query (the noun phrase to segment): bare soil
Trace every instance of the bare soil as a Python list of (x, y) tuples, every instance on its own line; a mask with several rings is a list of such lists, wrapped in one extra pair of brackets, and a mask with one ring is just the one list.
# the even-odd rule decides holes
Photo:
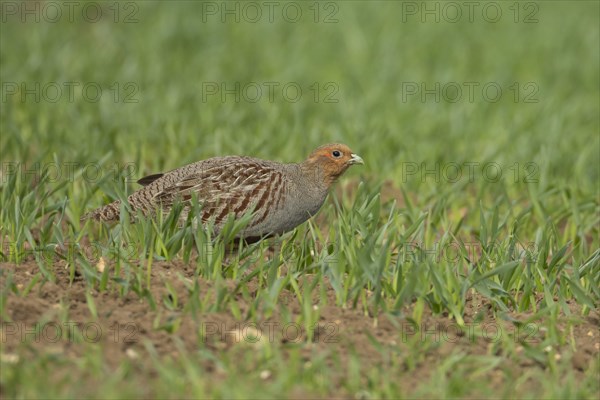
[[(467, 355), (497, 354), (503, 350), (498, 335), (513, 335), (518, 354), (523, 353), (523, 345), (540, 343), (546, 333), (538, 323), (516, 327), (515, 323), (494, 318), (489, 301), (478, 295), (471, 295), (468, 299), (464, 318), (471, 331), (461, 332), (455, 322), (446, 315), (435, 315), (426, 308), (418, 331), (410, 319), (414, 305), (405, 307), (397, 316), (382, 314), (374, 316), (351, 304), (336, 307), (335, 292), (328, 284), (325, 289), (329, 304), (321, 307), (314, 298), (315, 307), (319, 307), (320, 317), (312, 338), (300, 327), (287, 323), (276, 310), (257, 325), (247, 323), (243, 319), (252, 304), (236, 293), (235, 298), (242, 319), (235, 318), (231, 312), (198, 312), (195, 319), (184, 313), (178, 328), (169, 332), (169, 321), (175, 320), (189, 301), (185, 282), (194, 283), (194, 266), (178, 262), (154, 262), (152, 270), (150, 291), (157, 304), (168, 297), (164, 282), (169, 282), (178, 294), (178, 307), (172, 311), (159, 303), (154, 311), (147, 302), (132, 292), (120, 297), (115, 291), (90, 292), (83, 278), (77, 275), (70, 285), (68, 269), (59, 264), (55, 265), (56, 282), (37, 283), (25, 297), (8, 293), (5, 316), (0, 333), (2, 357), (35, 357), (37, 352), (50, 352), (80, 358), (91, 342), (100, 344), (107, 364), (115, 367), (125, 360), (137, 360), (143, 365), (149, 356), (142, 343), (150, 340), (159, 356), (177, 357), (179, 340), (190, 352), (199, 346), (199, 339), (214, 352), (239, 352), (239, 343), (244, 342), (250, 346), (258, 346), (266, 340), (279, 342), (283, 347), (300, 343), (305, 344), (307, 362), (315, 351), (328, 355), (328, 363), (333, 364), (336, 358), (343, 362), (351, 352), (358, 355), (363, 367), (389, 363), (392, 356), (406, 365), (406, 374), (397, 378), (407, 393), (429, 379), (432, 365), (436, 365), (457, 351)], [(567, 329), (567, 318), (577, 320), (572, 333), (577, 351), (559, 361), (570, 363), (575, 374), (582, 374), (600, 354), (600, 313), (593, 309), (588, 316), (581, 316), (581, 307), (574, 302), (569, 302), (571, 316), (562, 315), (566, 323), (558, 329)], [(484, 374), (491, 384), (501, 388), (509, 383), (501, 368), (508, 366), (516, 376), (528, 368), (545, 368), (524, 354), (516, 359), (506, 360), (509, 365), (500, 366)], [(21, 289), (29, 284), (39, 268), (34, 261), (18, 265), (1, 263), (0, 286), (5, 288), (8, 271), (14, 271), (14, 284)], [(296, 316), (303, 312), (293, 292), (284, 289), (278, 299)], [(432, 344), (425, 354), (413, 355), (410, 344), (420, 340), (430, 340)], [(214, 296), (216, 283), (198, 279), (202, 296)], [(222, 371), (211, 362), (203, 366), (217, 384)], [(248, 285), (252, 300), (260, 288), (258, 281), (251, 281)], [(88, 306), (88, 295), (92, 298), (97, 311), (97, 320), (93, 317)], [(529, 315), (513, 313), (510, 317), (524, 322)], [(70, 337), (69, 330), (78, 332), (84, 339), (77, 341)], [(226, 280), (227, 291), (232, 292), (237, 283)], [(571, 348), (570, 344), (556, 350), (558, 354)], [(29, 352), (21, 350), (26, 341)], [(36, 334), (34, 330), (36, 326), (42, 330)]]

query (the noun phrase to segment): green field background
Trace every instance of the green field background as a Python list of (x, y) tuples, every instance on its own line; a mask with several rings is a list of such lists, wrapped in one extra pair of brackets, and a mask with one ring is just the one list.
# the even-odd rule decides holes
[[(112, 304), (144, 327), (138, 347), (121, 342), (84, 347), (69, 342), (56, 354), (20, 341), (0, 353), (0, 397), (144, 397), (274, 397), (342, 396), (351, 398), (456, 397), (598, 398), (598, 363), (594, 337), (600, 294), (600, 189), (600, 3), (596, 1), (476, 2), (472, 15), (464, 2), (402, 2), (398, 1), (278, 2), (253, 2), (140, 1), (74, 2), (72, 15), (64, 2), (1, 2), (0, 19), (0, 202), (0, 319), (11, 322), (17, 304), (50, 305), (46, 317), (111, 322)], [(136, 179), (214, 156), (239, 154), (285, 162), (301, 162), (315, 147), (330, 142), (344, 142), (366, 162), (348, 170), (318, 216), (291, 233), (224, 256), (225, 237), (213, 240), (203, 230), (177, 226), (177, 217), (109, 225), (79, 220), (83, 214), (137, 189)], [(321, 312), (349, 335), (339, 346), (270, 342), (259, 351), (206, 346), (182, 326), (213, 318), (258, 323), (274, 318), (307, 326), (320, 319)], [(463, 342), (445, 353), (428, 340), (401, 343), (396, 328), (383, 329), (385, 321), (449, 321), (461, 326), (480, 317), (519, 327), (533, 321), (540, 329), (535, 343), (521, 343), (506, 334), (500, 342), (478, 347)], [(439, 248), (450, 243), (476, 249), (473, 255), (440, 259)], [(96, 243), (109, 262), (87, 259), (84, 250)], [(364, 356), (369, 342), (382, 358), (379, 364)], [(58, 263), (42, 259), (37, 248), (63, 257)], [(364, 323), (360, 331), (345, 330), (347, 321)], [(106, 354), (119, 355), (117, 368), (105, 360)], [(174, 343), (168, 348), (154, 339), (163, 335)], [(59, 252), (70, 245), (76, 249), (70, 259)], [(425, 254), (406, 245), (422, 244)], [(219, 366), (209, 372), (205, 361)], [(66, 351), (81, 350), (81, 358)]]
[[(435, 176), (406, 175), (407, 163), (425, 163), (429, 169), (437, 163), (496, 162), (503, 167), (503, 178), (513, 182), (515, 162), (525, 177), (524, 163), (536, 163), (540, 185), (569, 183), (589, 192), (599, 180), (599, 97), (598, 2), (588, 1), (538, 1), (535, 9), (520, 3), (518, 16), (511, 2), (498, 2), (502, 14), (497, 22), (488, 22), (493, 10), (477, 6), (471, 19), (465, 6), (457, 23), (454, 14), (441, 3), (438, 15), (420, 15), (421, 7), (435, 7), (435, 3), (381, 2), (295, 3), (302, 13), (298, 19), (283, 2), (269, 14), (269, 8), (258, 2), (262, 16), (256, 24), (254, 10), (239, 2), (141, 2), (119, 5), (102, 3), (102, 18), (94, 18), (95, 8), (75, 7), (73, 19), (65, 12), (56, 24), (50, 8), (37, 24), (31, 16), (3, 15), (0, 78), (3, 83), (1, 157), (3, 161), (52, 161), (55, 153), (60, 162), (95, 163), (108, 154), (108, 163), (135, 162), (139, 174), (173, 168), (214, 155), (242, 154), (284, 161), (300, 161), (319, 144), (334, 141), (346, 142), (367, 161), (362, 173), (376, 180), (390, 180), (416, 190), (436, 185)], [(497, 102), (487, 99), (481, 89), (490, 82), (503, 90)], [(40, 99), (31, 94), (7, 92), (11, 84), (33, 90), (38, 82)], [(98, 102), (93, 102), (94, 87), (86, 100), (82, 88), (90, 83), (103, 88)], [(302, 95), (285, 97), (282, 88), (288, 83), (302, 87)], [(437, 86), (448, 89), (437, 100), (434, 95), (422, 95), (421, 90)], [(237, 81), (242, 89), (239, 103), (233, 93), (222, 95), (220, 87), (234, 88)], [(65, 90), (55, 103), (47, 100), (55, 97), (50, 84), (57, 83)], [(75, 82), (73, 101), (68, 98), (64, 82)], [(271, 100), (264, 82), (278, 83)], [(238, 14), (220, 15), (221, 8), (238, 9)], [(463, 95), (455, 101), (452, 86), (460, 86)], [(406, 94), (407, 85), (418, 85), (418, 94)], [(474, 96), (470, 99), (466, 82), (475, 82)], [(207, 85), (219, 85), (218, 94), (207, 93)], [(257, 102), (253, 85), (264, 89)], [(408, 13), (414, 5), (418, 14)]]

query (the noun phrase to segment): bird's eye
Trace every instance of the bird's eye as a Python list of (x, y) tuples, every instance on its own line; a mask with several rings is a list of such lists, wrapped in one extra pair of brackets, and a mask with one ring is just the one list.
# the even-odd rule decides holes
[(335, 149), (332, 153), (333, 157), (338, 158), (342, 156), (340, 155), (342, 155), (340, 151), (336, 150)]

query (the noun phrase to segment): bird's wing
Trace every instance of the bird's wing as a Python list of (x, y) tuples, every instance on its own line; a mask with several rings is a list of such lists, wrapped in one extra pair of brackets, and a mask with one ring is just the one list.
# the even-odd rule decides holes
[(261, 222), (266, 218), (270, 210), (278, 207), (281, 200), (281, 194), (283, 177), (281, 172), (269, 164), (248, 160), (241, 159), (223, 164), (209, 166), (185, 175), (173, 184), (165, 188), (154, 196), (155, 200), (165, 207), (171, 206), (175, 201), (189, 202), (195, 193), (202, 208), (202, 218), (203, 222), (214, 216), (216, 224), (222, 222), (230, 212), (240, 216), (252, 210), (256, 216), (253, 220), (253, 224)]
[(146, 186), (152, 183), (158, 179), (164, 176), (164, 174), (163, 173), (159, 173), (157, 174), (149, 175), (142, 178), (137, 181), (137, 183), (143, 186)]

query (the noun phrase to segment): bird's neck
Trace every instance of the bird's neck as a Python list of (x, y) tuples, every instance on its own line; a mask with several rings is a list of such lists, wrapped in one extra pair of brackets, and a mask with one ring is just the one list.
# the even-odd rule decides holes
[(306, 181), (312, 184), (318, 186), (322, 190), (327, 191), (332, 185), (337, 180), (338, 176), (326, 173), (321, 164), (320, 164), (314, 160), (309, 159), (299, 164), (301, 174), (305, 177)]

